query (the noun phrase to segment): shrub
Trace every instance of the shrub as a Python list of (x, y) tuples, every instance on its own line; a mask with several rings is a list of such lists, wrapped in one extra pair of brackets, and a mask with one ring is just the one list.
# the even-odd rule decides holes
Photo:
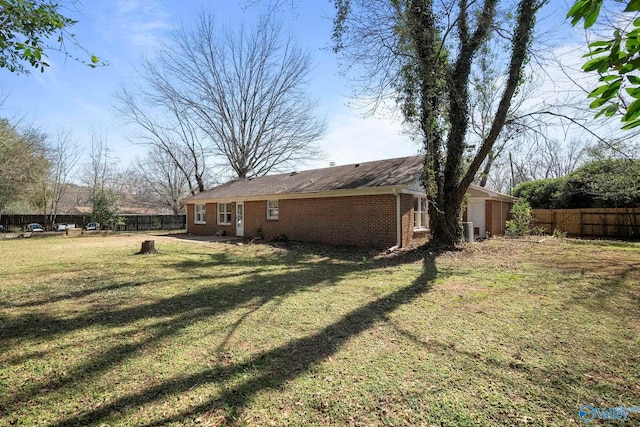
[(535, 235), (541, 236), (545, 234), (546, 233), (546, 229), (545, 227), (535, 226), (530, 230), (530, 234)]
[(532, 208), (546, 209), (555, 208), (564, 208), (565, 202), (567, 178), (554, 178), (552, 179), (544, 179), (522, 183), (515, 188), (513, 194), (516, 197), (526, 200)]
[(640, 161), (627, 159), (604, 159), (585, 164), (570, 174), (564, 177), (531, 181), (520, 184), (514, 190), (514, 196), (518, 197), (529, 202), (532, 208), (549, 209), (562, 209), (608, 207), (635, 207), (640, 206)]
[(531, 207), (528, 202), (519, 200), (512, 206), (511, 211), (512, 219), (505, 222), (507, 233), (508, 235), (517, 236), (524, 236), (530, 232), (529, 225), (532, 220), (532, 216)]
[(289, 241), (288, 236), (284, 233), (280, 233), (279, 235), (273, 236), (271, 240), (272, 242), (285, 243)]
[(560, 229), (556, 228), (555, 228), (553, 232), (553, 237), (560, 238), (566, 238), (567, 236), (567, 232), (565, 231), (561, 231)]
[(117, 196), (113, 192), (106, 190), (102, 191), (98, 191), (91, 196), (90, 201), (92, 205), (91, 221), (97, 222), (109, 229), (114, 230), (119, 226), (124, 225), (124, 220), (118, 213)]

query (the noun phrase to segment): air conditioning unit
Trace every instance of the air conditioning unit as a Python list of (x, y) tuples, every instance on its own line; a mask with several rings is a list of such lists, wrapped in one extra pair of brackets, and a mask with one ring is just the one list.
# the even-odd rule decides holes
[(463, 222), (463, 232), (464, 240), (467, 242), (474, 242), (474, 232), (473, 223), (471, 222)]

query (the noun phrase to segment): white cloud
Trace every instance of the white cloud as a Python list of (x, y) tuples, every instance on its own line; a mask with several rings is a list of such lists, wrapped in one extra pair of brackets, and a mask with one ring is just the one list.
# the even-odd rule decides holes
[(118, 40), (118, 45), (123, 49), (132, 50), (136, 53), (144, 53), (155, 50), (165, 43), (168, 31), (175, 27), (177, 20), (175, 15), (171, 13), (161, 1), (138, 1), (120, 0), (111, 5), (112, 11), (105, 13), (103, 20), (107, 37)]

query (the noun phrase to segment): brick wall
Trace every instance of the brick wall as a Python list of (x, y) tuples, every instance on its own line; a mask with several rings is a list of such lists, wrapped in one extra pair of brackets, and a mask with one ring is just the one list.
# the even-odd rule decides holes
[(231, 225), (217, 225), (217, 203), (208, 203), (206, 206), (206, 224), (194, 224), (195, 205), (191, 204), (187, 204), (187, 220), (189, 233), (200, 235), (214, 235), (220, 231), (224, 231), (225, 235), (231, 236), (235, 236), (235, 203), (232, 203), (232, 221)]
[(401, 194), (401, 204), (402, 226), (402, 240), (401, 244), (403, 248), (409, 245), (413, 239), (414, 231), (413, 227), (414, 221), (413, 213), (414, 201), (414, 196), (407, 194)]
[[(248, 201), (244, 203), (245, 217), (244, 231), (245, 237), (251, 238), (260, 234), (259, 229), (266, 240), (270, 240), (280, 235), (284, 235), (291, 240), (324, 243), (335, 245), (386, 248), (396, 245), (396, 195), (380, 195), (279, 200), (279, 220), (270, 220), (266, 219), (266, 201)], [(193, 224), (194, 206), (188, 205), (187, 213), (190, 233), (210, 236), (223, 229), (227, 235), (235, 235), (235, 203), (233, 203), (233, 220), (231, 226), (220, 226), (216, 224), (217, 204), (207, 204), (206, 225)], [(408, 246), (414, 237), (413, 226), (413, 195), (402, 194), (401, 199), (402, 246)]]
[(383, 248), (395, 245), (396, 239), (396, 200), (394, 195), (378, 195), (374, 196), (362, 196), (283, 200), (279, 200), (279, 220), (266, 220), (266, 201), (245, 202), (245, 236), (256, 236), (260, 227), (265, 238), (270, 239), (281, 234), (292, 240), (326, 243), (336, 245), (375, 247)]

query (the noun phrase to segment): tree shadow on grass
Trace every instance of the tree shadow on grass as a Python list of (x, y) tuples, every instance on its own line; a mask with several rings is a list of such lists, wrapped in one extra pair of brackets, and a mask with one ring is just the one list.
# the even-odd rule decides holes
[[(18, 308), (35, 307), (57, 302), (84, 298), (96, 294), (100, 294), (105, 292), (129, 289), (144, 285), (144, 282), (140, 281), (128, 281), (124, 282), (112, 283), (102, 286), (85, 289), (77, 290), (70, 292), (52, 296), (47, 298), (38, 299), (20, 303), (4, 302), (0, 302), (0, 306), (8, 308)], [(70, 287), (77, 286), (81, 286), (86, 282), (94, 278), (89, 279), (85, 278), (75, 279), (71, 282)]]
[[(323, 286), (332, 286), (349, 274), (387, 267), (414, 260), (422, 255), (417, 253), (374, 262), (345, 262), (361, 258), (360, 252), (345, 252), (334, 258), (324, 256), (332, 252), (319, 252), (307, 247), (284, 251), (261, 261), (266, 267), (281, 268), (268, 274), (251, 268), (242, 280), (223, 274), (228, 281), (210, 273), (210, 267), (224, 263), (227, 268), (248, 267), (256, 264), (242, 257), (213, 257), (202, 264), (206, 267), (184, 279), (206, 281), (215, 278), (211, 285), (166, 298), (134, 306), (121, 307), (116, 304), (103, 309), (68, 317), (59, 317), (46, 313), (29, 312), (3, 319), (0, 329), (0, 344), (7, 349), (29, 340), (48, 340), (59, 339), (67, 333), (93, 327), (124, 328), (109, 336), (119, 343), (102, 348), (98, 355), (85, 357), (79, 363), (69, 366), (64, 375), (47, 377), (30, 383), (28, 387), (0, 400), (0, 412), (10, 412), (28, 401), (61, 390), (74, 384), (89, 385), (92, 378), (116, 369), (128, 359), (139, 356), (140, 352), (156, 346), (197, 322), (214, 318), (229, 311), (250, 305), (253, 311), (270, 302), (298, 292)], [(64, 421), (59, 425), (81, 425), (101, 419), (132, 405), (143, 405), (164, 396), (183, 392), (200, 383), (223, 381), (244, 371), (262, 367), (259, 377), (209, 403), (181, 415), (186, 417), (193, 413), (209, 410), (213, 404), (231, 408), (231, 412), (238, 414), (249, 399), (259, 390), (295, 377), (315, 363), (336, 351), (348, 339), (369, 327), (384, 315), (427, 290), (431, 279), (435, 276), (435, 268), (431, 260), (420, 277), (412, 286), (365, 306), (315, 335), (294, 341), (282, 347), (257, 356), (247, 363), (210, 369), (189, 377), (172, 380), (129, 396), (125, 396), (98, 410)], [(147, 337), (134, 340), (135, 328), (125, 328), (139, 321), (147, 322), (145, 329)], [(30, 352), (35, 358), (47, 357), (41, 351)], [(186, 261), (188, 265), (172, 267), (189, 269), (191, 261)], [(320, 261), (308, 264), (309, 256)], [(81, 297), (81, 294), (70, 293), (69, 298)], [(245, 396), (239, 401), (236, 395)], [(231, 331), (239, 326), (237, 321)], [(282, 264), (289, 267), (282, 271)]]
[[(183, 270), (192, 274), (179, 278), (186, 284), (192, 281), (215, 280), (214, 284), (166, 298), (135, 306), (122, 308), (118, 305), (98, 307), (90, 312), (72, 317), (57, 317), (44, 312), (36, 312), (30, 311), (4, 319), (0, 326), (0, 340), (25, 339), (45, 339), (94, 325), (111, 326), (115, 327), (128, 325), (139, 320), (172, 316), (191, 315), (190, 319), (195, 321), (199, 318), (223, 313), (254, 300), (263, 302), (327, 282), (334, 283), (345, 275), (358, 270), (365, 270), (368, 266), (362, 265), (302, 264), (303, 254), (287, 254), (281, 257), (263, 260), (263, 267), (242, 272), (238, 270), (222, 274), (211, 271), (218, 266), (229, 268), (255, 266), (255, 261), (237, 257), (230, 257), (226, 255), (211, 255), (209, 260), (203, 261), (199, 270), (194, 269), (192, 260), (170, 264), (166, 268)], [(137, 287), (145, 283), (127, 282), (92, 290), (73, 292), (47, 300), (36, 301), (36, 306), (47, 302), (56, 302), (91, 295), (99, 297), (101, 293), (123, 288)], [(269, 266), (282, 270), (284, 265), (289, 268), (283, 272), (272, 272), (266, 275), (260, 274)], [(247, 276), (247, 280), (237, 281), (239, 276)], [(158, 283), (165, 279), (155, 278), (153, 282)], [(15, 307), (31, 307), (30, 303)]]
[[(234, 382), (246, 374), (247, 378), (236, 385), (225, 387), (219, 396), (170, 416), (150, 422), (148, 426), (185, 422), (195, 416), (222, 410), (226, 415), (226, 423), (233, 424), (239, 419), (243, 411), (256, 395), (262, 390), (280, 387), (310, 370), (313, 366), (339, 351), (348, 341), (384, 320), (388, 315), (401, 306), (412, 302), (430, 290), (437, 273), (433, 257), (424, 259), (421, 275), (413, 283), (394, 292), (357, 308), (318, 332), (302, 338), (292, 340), (276, 348), (258, 354), (243, 362), (229, 365), (219, 365), (190, 375), (172, 379), (121, 397), (99, 408), (60, 421), (56, 426), (88, 425), (119, 417), (130, 408), (142, 406), (175, 395), (187, 392), (194, 387), (209, 383), (221, 384)], [(338, 272), (335, 279), (355, 269), (352, 267)], [(243, 286), (253, 287), (257, 285), (250, 281)], [(365, 268), (376, 268), (382, 265), (370, 265)], [(285, 292), (292, 292), (297, 289), (289, 287)], [(308, 275), (308, 271), (294, 274)], [(364, 268), (360, 265), (356, 270)]]
[(577, 245), (581, 255), (559, 256), (554, 258), (548, 266), (541, 262), (540, 269), (551, 269), (549, 275), (554, 275), (554, 270), (559, 270), (564, 277), (563, 280), (575, 281), (565, 305), (568, 309), (578, 304), (598, 313), (605, 308), (609, 311), (616, 311), (620, 310), (621, 314), (628, 314), (630, 310), (638, 306), (633, 299), (636, 294), (633, 289), (640, 280), (640, 258), (637, 250), (627, 249), (640, 249), (640, 245), (621, 242), (598, 242), (596, 247), (598, 251), (603, 250), (594, 254), (589, 252), (583, 252), (579, 246), (589, 244), (591, 249), (595, 246), (593, 241), (587, 242), (579, 240), (567, 240), (566, 245), (573, 251)]

